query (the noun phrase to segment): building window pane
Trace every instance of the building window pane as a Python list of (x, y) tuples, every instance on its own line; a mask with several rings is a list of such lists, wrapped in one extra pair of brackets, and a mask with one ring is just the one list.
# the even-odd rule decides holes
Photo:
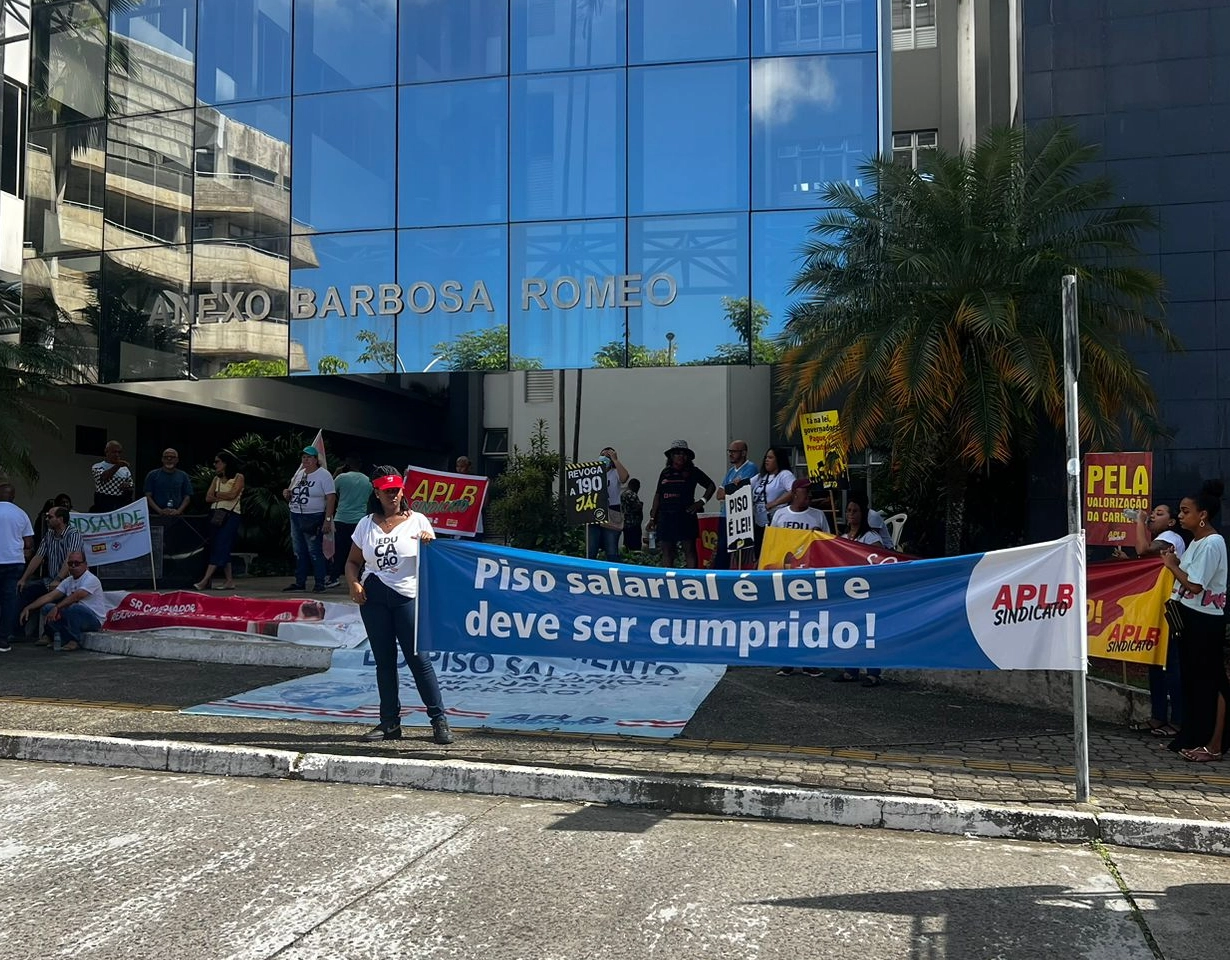
[(628, 201), (629, 213), (634, 214), (748, 209), (749, 123), (749, 74), (747, 61), (721, 63), (642, 68), (630, 71)]
[[(274, 255), (256, 245), (205, 241), (193, 244), (192, 287), (189, 322), (192, 374), (200, 379), (260, 376), (285, 376), (288, 372), (288, 289), (290, 270), (286, 257)], [(310, 237), (295, 237), (296, 265), (314, 265), (318, 261)], [(302, 370), (308, 365), (301, 345), (291, 356), (293, 366)]]
[(619, 307), (620, 277), (625, 274), (625, 223), (622, 219), (513, 225), (510, 229), (511, 320), (510, 337), (511, 353), (528, 366), (555, 369), (597, 367), (611, 344), (626, 342), (625, 309)]
[(878, 0), (752, 0), (752, 46), (753, 56), (862, 51), (875, 51), (878, 47)]
[(772, 341), (784, 331), (791, 307), (798, 299), (798, 295), (791, 293), (791, 287), (803, 263), (803, 247), (809, 238), (809, 231), (817, 219), (815, 213), (795, 211), (752, 214), (751, 284), (753, 301), (766, 311), (766, 322), (761, 335), (766, 342)]
[(399, 94), (399, 223), (404, 226), (454, 225), (505, 221), (507, 217), (508, 159), (507, 78), (403, 87)]
[(728, 59), (748, 56), (749, 17), (749, 0), (714, 3), (710, 0), (629, 0), (629, 63), (636, 63), (712, 59)]
[(871, 54), (827, 57), (794, 57), (753, 61), (752, 74), (753, 135), (752, 147), (752, 202), (755, 209), (820, 206), (827, 186), (834, 181), (860, 185), (861, 165), (878, 150), (876, 55)]
[(934, 151), (938, 141), (937, 130), (893, 133), (893, 163), (905, 165), (917, 170), (925, 167), (929, 155), (928, 151)]
[(892, 45), (894, 50), (932, 48), (938, 44), (935, 23), (935, 0), (892, 0)]
[[(290, 332), (291, 374), (393, 373), (401, 365), (396, 362), (394, 315), (381, 315), (375, 287), (395, 276), (395, 235), (392, 231), (310, 237), (318, 265), (291, 272), (292, 299)], [(314, 318), (300, 319), (297, 305), (300, 290), (312, 290)]]
[(748, 251), (748, 219), (746, 214), (629, 220), (629, 274), (641, 276), (644, 288), (640, 306), (628, 309), (628, 366), (661, 366), (694, 363), (748, 363), (750, 357), (745, 320), (749, 284)]
[(286, 96), (290, 93), (291, 43), (291, 0), (202, 0), (199, 6), (197, 88), (198, 99), (205, 104)]
[(511, 0), (511, 53), (513, 73), (562, 70), (620, 65), (625, 64), (626, 0)]
[(25, 151), (24, 87), (5, 78), (3, 82), (3, 100), (0, 110), (2, 125), (0, 129), (0, 191), (21, 197), (24, 189), (22, 157)]
[(386, 85), (396, 83), (396, 8), (391, 0), (294, 0), (294, 92), (309, 93)]
[(193, 111), (185, 110), (155, 116), (111, 121), (108, 126), (104, 245), (109, 249), (149, 246), (153, 243), (183, 243), (189, 240), (193, 198)]
[(508, 16), (508, 0), (400, 0), (400, 31), (401, 35), (400, 80), (407, 83), (507, 74)]
[(104, 3), (99, 0), (80, 0), (72, 3), (56, 4), (44, 3), (33, 7), (31, 24), (34, 43), (31, 50), (30, 68), (32, 98), (31, 127), (103, 117), (105, 110), (105, 73), (107, 28)]
[(25, 245), (36, 256), (72, 251), (97, 251), (102, 248), (104, 188), (104, 125), (99, 122), (32, 131), (29, 135), (26, 162), (27, 193), (25, 205)]
[(113, 251), (103, 256), (98, 297), (100, 302), (99, 353), (100, 382), (148, 381), (185, 378), (188, 372), (189, 316), (184, 307), (190, 287), (190, 257), (187, 245), (166, 245), (147, 249)]
[(100, 256), (93, 254), (88, 256), (68, 256), (25, 259), (22, 264), (23, 324), (20, 340), (27, 344), (37, 344), (74, 364), (83, 382), (98, 382), (99, 282)]
[(287, 98), (273, 101), (198, 108), (196, 116), (194, 240), (225, 238), (246, 242), (275, 256), (287, 256), (290, 227), (290, 104)]
[(110, 90), (108, 107), (111, 115), (127, 115), (161, 112), (194, 105), (194, 61), (196, 0), (148, 0), (132, 6), (113, 4), (111, 14), (112, 50), (108, 61)]
[(621, 216), (625, 211), (625, 135), (623, 122), (625, 98), (625, 71), (602, 71), (585, 73), (512, 78), (510, 135), (512, 220), (535, 220)]
[(295, 232), (309, 232), (384, 228), (395, 226), (395, 130), (391, 118), (395, 116), (394, 89), (385, 90), (314, 95), (295, 99), (292, 206)]
[[(508, 229), (504, 225), (399, 231), (398, 280), (406, 297), (413, 296), (397, 320), (397, 351), (407, 371), (481, 370), (509, 370), (508, 337)], [(523, 357), (512, 357), (511, 366), (515, 369), (528, 366)]]

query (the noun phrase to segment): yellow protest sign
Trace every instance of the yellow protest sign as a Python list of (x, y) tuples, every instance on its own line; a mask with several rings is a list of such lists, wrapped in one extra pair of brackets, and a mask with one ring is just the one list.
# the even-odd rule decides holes
[(847, 474), (848, 456), (839, 424), (839, 410), (800, 414), (799, 423), (810, 479), (830, 489), (838, 486), (838, 478)]

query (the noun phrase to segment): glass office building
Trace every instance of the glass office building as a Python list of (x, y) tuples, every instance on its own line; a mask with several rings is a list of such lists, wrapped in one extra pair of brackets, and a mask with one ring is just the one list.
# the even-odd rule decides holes
[(878, 0), (159, 0), (109, 5), (105, 0), (47, 1), (34, 3), (24, 285), (28, 309), (44, 319), (23, 334), (77, 352), (90, 376), (106, 382), (231, 375), (315, 374), (752, 362), (756, 343), (782, 329), (799, 249), (830, 182), (859, 183), (860, 165), (881, 148), (883, 14)]

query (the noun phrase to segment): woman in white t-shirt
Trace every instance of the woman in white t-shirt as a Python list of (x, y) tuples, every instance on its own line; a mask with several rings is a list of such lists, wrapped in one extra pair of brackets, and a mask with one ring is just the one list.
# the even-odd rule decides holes
[(1227, 583), (1227, 553), (1225, 541), (1213, 526), (1219, 515), (1224, 486), (1220, 480), (1207, 481), (1199, 493), (1180, 502), (1179, 522), (1193, 537), (1180, 561), (1171, 550), (1162, 554), (1163, 563), (1176, 576), (1172, 602), (1176, 601), (1182, 624), (1178, 637), (1184, 704), (1184, 723), (1170, 746), (1191, 762), (1219, 761), (1230, 740), (1227, 735), (1226, 712), (1230, 697), (1230, 679), (1226, 672), (1223, 651), (1225, 636), (1225, 599)]
[[(1148, 732), (1151, 736), (1173, 738), (1182, 726), (1182, 685), (1177, 643), (1168, 643), (1165, 666), (1149, 665), (1148, 672), (1151, 707), (1149, 720), (1132, 723), (1129, 728), (1136, 732)], [(1139, 510), (1135, 514), (1135, 546), (1138, 557), (1155, 556), (1171, 550), (1181, 560), (1187, 543), (1178, 524), (1177, 513), (1168, 503), (1157, 503), (1149, 514)], [(1115, 559), (1130, 559), (1123, 549), (1116, 547), (1112, 554)]]
[[(846, 510), (846, 530), (843, 537), (867, 545), (881, 545), (880, 534), (869, 525), (869, 506), (866, 496), (859, 492), (851, 492), (848, 498)], [(881, 684), (881, 668), (868, 668), (866, 677), (861, 684), (865, 687), (874, 688)], [(859, 678), (859, 667), (843, 669), (834, 679), (835, 682), (856, 682)]]
[(784, 448), (769, 448), (764, 455), (759, 474), (750, 481), (753, 493), (753, 515), (755, 547), (758, 556), (764, 537), (764, 532), (777, 509), (791, 500), (793, 483), (795, 479), (789, 458), (789, 451)]
[(426, 653), (415, 653), (415, 601), (418, 585), (418, 558), (421, 545), (434, 539), (433, 531), (425, 516), (411, 510), (405, 497), (403, 476), (394, 466), (376, 468), (370, 513), (357, 523), (345, 569), (351, 599), (358, 604), (375, 664), (380, 702), (380, 722), (361, 739), (368, 741), (402, 739), (401, 710), (397, 664), (399, 647), (408, 664), (431, 723), (434, 743), (449, 744), (453, 739), (442, 703), (442, 697), (435, 671)]

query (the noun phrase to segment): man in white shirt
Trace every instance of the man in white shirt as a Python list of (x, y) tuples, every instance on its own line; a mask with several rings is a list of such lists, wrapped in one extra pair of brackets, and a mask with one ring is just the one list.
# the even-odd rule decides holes
[(108, 610), (101, 582), (88, 568), (84, 553), (73, 550), (68, 557), (69, 576), (55, 588), (27, 605), (21, 612), (20, 618), (23, 625), (32, 613), (40, 608), (45, 616), (45, 628), (52, 636), (52, 640), (39, 640), (43, 644), (55, 641), (55, 649), (74, 650), (80, 649), (83, 633), (99, 630)]
[(33, 548), (33, 529), (29, 516), (14, 503), (15, 489), (10, 483), (0, 484), (0, 652), (9, 652), (12, 640), (18, 633), (19, 590), (18, 584), (22, 576), (28, 556)]
[(795, 479), (791, 489), (791, 500), (776, 511), (770, 522), (770, 526), (777, 528), (816, 530), (827, 533), (831, 532), (830, 526), (824, 513), (819, 509), (810, 506), (810, 497), (811, 481), (805, 478)]
[(289, 504), (293, 548), (296, 559), (295, 582), (283, 588), (283, 592), (305, 591), (308, 572), (312, 570), (315, 579), (313, 593), (323, 593), (327, 588), (327, 564), (323, 549), (323, 538), (326, 533), (332, 533), (337, 503), (336, 488), (332, 477), (327, 470), (321, 469), (319, 454), (315, 446), (309, 445), (302, 450), (301, 465), (282, 494)]

